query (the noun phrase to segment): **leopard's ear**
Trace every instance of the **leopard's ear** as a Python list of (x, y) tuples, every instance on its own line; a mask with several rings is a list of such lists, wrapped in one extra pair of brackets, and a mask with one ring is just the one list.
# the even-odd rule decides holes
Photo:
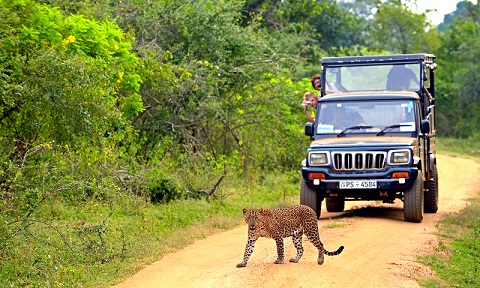
[(249, 211), (245, 208), (243, 208), (243, 213), (245, 216), (248, 212)]

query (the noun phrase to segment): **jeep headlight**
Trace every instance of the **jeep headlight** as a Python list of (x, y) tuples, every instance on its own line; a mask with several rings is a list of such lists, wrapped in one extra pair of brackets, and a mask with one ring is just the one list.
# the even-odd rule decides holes
[(408, 150), (398, 150), (394, 151), (390, 151), (389, 154), (389, 161), (388, 161), (390, 165), (395, 165), (408, 164), (410, 161), (411, 156), (411, 152)]
[(313, 152), (309, 154), (309, 164), (312, 166), (316, 166), (327, 165), (329, 164), (329, 160), (328, 153), (326, 152)]

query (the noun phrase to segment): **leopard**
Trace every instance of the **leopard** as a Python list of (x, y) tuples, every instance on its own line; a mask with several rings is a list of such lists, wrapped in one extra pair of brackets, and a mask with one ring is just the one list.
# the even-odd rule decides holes
[(289, 260), (289, 262), (298, 263), (300, 259), (303, 255), (304, 249), (302, 245), (302, 235), (305, 234), (307, 238), (318, 250), (318, 254), (317, 263), (321, 266), (324, 262), (324, 254), (330, 256), (339, 255), (344, 250), (344, 246), (340, 246), (337, 250), (332, 252), (325, 250), (321, 240), (318, 227), (316, 214), (313, 209), (305, 205), (295, 205), (287, 207), (274, 209), (243, 209), (245, 221), (248, 226), (248, 238), (244, 253), (243, 261), (235, 266), (238, 268), (245, 267), (254, 249), (256, 241), (260, 237), (272, 238), (276, 242), (277, 254), (277, 258), (273, 264), (284, 264), (284, 245), (283, 238), (291, 237), (297, 252), (296, 257)]

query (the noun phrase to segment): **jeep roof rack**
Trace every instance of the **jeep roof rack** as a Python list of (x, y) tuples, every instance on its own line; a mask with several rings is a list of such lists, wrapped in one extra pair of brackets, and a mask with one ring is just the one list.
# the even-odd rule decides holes
[(409, 63), (422, 62), (426, 64), (429, 69), (434, 69), (438, 66), (434, 63), (435, 55), (431, 54), (423, 53), (418, 53), (416, 54), (400, 54), (386, 55), (364, 56), (355, 56), (333, 57), (325, 57), (321, 59), (322, 65), (329, 66), (338, 66), (361, 64), (366, 64), (397, 63)]

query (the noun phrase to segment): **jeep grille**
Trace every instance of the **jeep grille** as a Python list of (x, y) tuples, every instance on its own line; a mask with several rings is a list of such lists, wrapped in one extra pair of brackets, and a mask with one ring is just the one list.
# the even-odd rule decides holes
[(380, 170), (384, 169), (385, 165), (386, 152), (332, 152), (333, 164), (334, 170), (339, 171), (373, 171)]

